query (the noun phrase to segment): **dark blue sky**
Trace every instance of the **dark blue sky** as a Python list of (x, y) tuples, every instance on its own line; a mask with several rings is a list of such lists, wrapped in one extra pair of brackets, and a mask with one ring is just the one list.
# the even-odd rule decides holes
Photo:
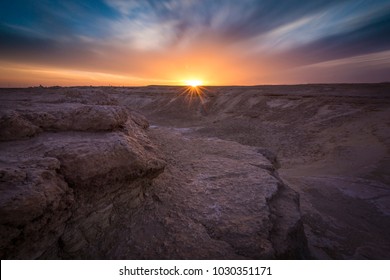
[(269, 0), (211, 1), (202, 0), (132, 1), (111, 0), (91, 1), (3, 1), (0, 6), (0, 86), (15, 85), (28, 85), (36, 83), (51, 84), (96, 84), (103, 83), (118, 84), (179, 83), (186, 79), (201, 79), (210, 84), (251, 84), (274, 83), (338, 82), (377, 82), (390, 80), (390, 2), (378, 0), (368, 1), (273, 1)]

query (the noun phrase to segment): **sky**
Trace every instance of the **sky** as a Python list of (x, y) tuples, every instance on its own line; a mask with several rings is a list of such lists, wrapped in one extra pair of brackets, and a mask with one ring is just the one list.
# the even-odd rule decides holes
[(0, 87), (101, 85), (124, 86), (135, 86), (155, 84), (181, 85), (190, 80), (199, 80), (206, 85), (250, 85), (275, 84), (390, 82), (390, 0), (318, 0), (314, 1), (296, 0), (145, 0), (141, 1), (131, 0), (56, 0), (50, 1), (0, 0)]

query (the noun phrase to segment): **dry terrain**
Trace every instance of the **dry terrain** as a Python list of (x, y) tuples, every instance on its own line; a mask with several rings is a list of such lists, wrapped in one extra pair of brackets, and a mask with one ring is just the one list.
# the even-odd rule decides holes
[(183, 94), (184, 87), (100, 87), (0, 89), (0, 245), (2, 258), (131, 259), (303, 259), (308, 258), (331, 259), (390, 259), (390, 84), (362, 84), (358, 85), (318, 85), (231, 87), (206, 87), (201, 97)]

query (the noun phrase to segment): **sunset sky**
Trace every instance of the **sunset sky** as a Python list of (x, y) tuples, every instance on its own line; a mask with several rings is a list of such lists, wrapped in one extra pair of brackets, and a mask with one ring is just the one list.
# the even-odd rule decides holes
[(196, 79), (208, 85), (241, 85), (352, 82), (379, 82), (390, 81), (390, 0), (359, 1), (325, 0), (308, 1), (244, 0), (219, 1), (203, 0), (178, 0), (134, 1), (110, 0), (38, 1), (0, 0), (0, 87), (71, 85), (118, 85), (122, 86), (160, 84), (182, 84), (186, 81)]

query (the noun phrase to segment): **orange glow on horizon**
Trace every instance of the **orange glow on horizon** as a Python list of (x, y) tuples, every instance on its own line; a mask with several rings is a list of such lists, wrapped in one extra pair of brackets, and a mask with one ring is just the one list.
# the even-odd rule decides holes
[[(87, 59), (82, 66), (76, 65), (41, 65), (26, 62), (22, 63), (6, 61), (0, 61), (0, 87), (19, 86), (36, 86), (40, 85), (47, 86), (76, 86), (80, 85), (105, 86), (109, 85), (116, 86), (140, 86), (155, 85), (190, 86), (197, 87), (207, 85), (213, 86), (224, 85), (246, 84), (250, 73), (259, 73), (258, 69), (254, 70), (249, 63), (245, 63), (238, 57), (214, 46), (200, 47), (191, 45), (191, 49), (178, 52), (172, 52), (164, 54), (141, 52), (134, 55), (124, 51), (113, 52), (110, 60), (101, 60), (91, 61)], [(125, 56), (131, 63), (122, 63)], [(139, 65), (143, 67), (135, 67)]]
[(202, 81), (198, 80), (188, 80), (187, 82), (186, 80), (186, 85), (190, 86), (195, 88), (202, 85), (203, 84)]

